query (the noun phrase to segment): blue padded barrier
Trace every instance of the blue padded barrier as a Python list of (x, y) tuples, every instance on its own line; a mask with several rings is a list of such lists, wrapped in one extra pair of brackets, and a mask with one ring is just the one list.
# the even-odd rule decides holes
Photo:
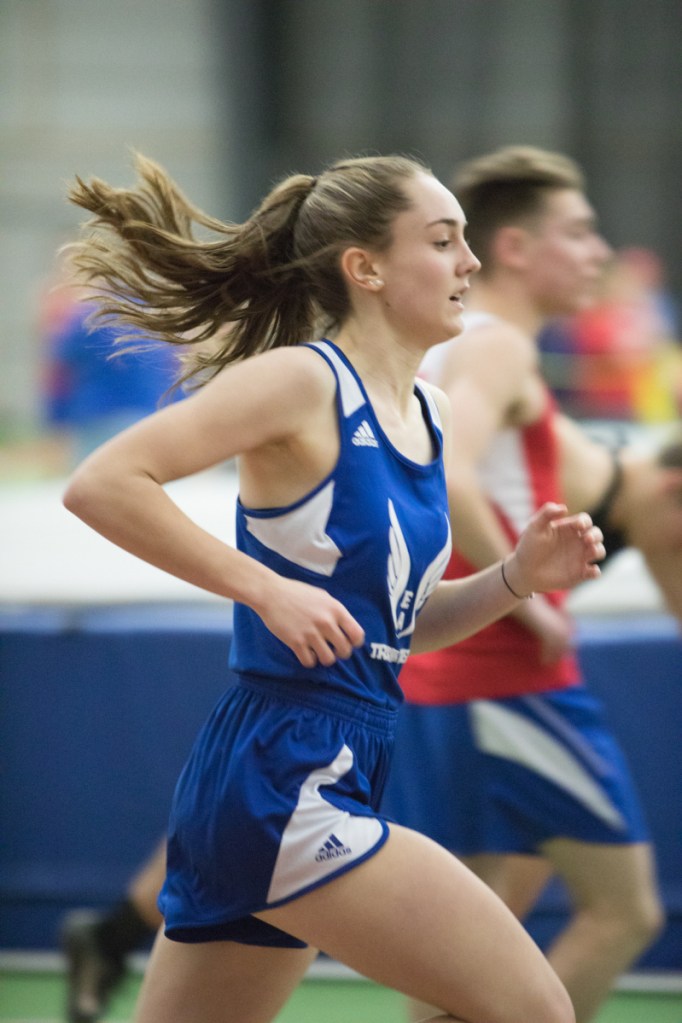
[(57, 924), (66, 907), (108, 904), (118, 896), (132, 873), (150, 853), (165, 828), (172, 788), (199, 726), (231, 680), (228, 663), (231, 628), (231, 606), (140, 606), (85, 610), (77, 607), (0, 613), (0, 677), (3, 681), (0, 714), (0, 819), (5, 837), (0, 846), (0, 948), (49, 948), (55, 945)]
[[(200, 724), (232, 678), (227, 666), (232, 623), (228, 604), (130, 605), (112, 607), (4, 608), (0, 614), (0, 948), (55, 948), (58, 921), (67, 908), (83, 905), (106, 906), (118, 897), (132, 874), (151, 851), (163, 830), (175, 780)], [(673, 620), (662, 615), (650, 618), (582, 621), (578, 635), (580, 657), (591, 686), (606, 704), (610, 720), (629, 757), (647, 810), (656, 843), (662, 886), (670, 918), (666, 932), (642, 960), (642, 966), (682, 968), (682, 643)], [(539, 942), (546, 943), (565, 917), (565, 901), (559, 889), (551, 886), (528, 924)]]

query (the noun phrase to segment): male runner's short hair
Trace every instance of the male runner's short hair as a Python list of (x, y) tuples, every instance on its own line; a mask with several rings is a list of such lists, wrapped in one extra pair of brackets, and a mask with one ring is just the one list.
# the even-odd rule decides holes
[(545, 198), (548, 192), (566, 189), (584, 191), (585, 183), (583, 173), (576, 162), (566, 155), (530, 146), (507, 146), (463, 163), (457, 168), (452, 181), (453, 190), (463, 209), (468, 222), (467, 237), (473, 252), (482, 261), (484, 270), (489, 259), (493, 235), (500, 227), (529, 221), (543, 211)]

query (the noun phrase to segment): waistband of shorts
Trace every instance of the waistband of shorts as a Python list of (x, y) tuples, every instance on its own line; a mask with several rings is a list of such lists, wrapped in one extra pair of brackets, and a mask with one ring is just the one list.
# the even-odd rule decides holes
[(359, 697), (355, 698), (330, 691), (318, 683), (314, 685), (294, 679), (284, 680), (242, 675), (238, 673), (236, 685), (240, 687), (266, 696), (283, 704), (293, 704), (310, 708), (335, 717), (341, 717), (373, 730), (390, 739), (394, 735), (398, 712), (398, 708), (384, 708), (371, 704)]

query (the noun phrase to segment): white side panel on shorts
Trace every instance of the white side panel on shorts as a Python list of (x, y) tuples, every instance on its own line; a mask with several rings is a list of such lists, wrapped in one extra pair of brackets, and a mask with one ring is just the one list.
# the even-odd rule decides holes
[(569, 793), (611, 827), (620, 830), (624, 829), (624, 822), (620, 813), (575, 756), (539, 727), (522, 716), (491, 701), (478, 700), (471, 703), (472, 722), (478, 747), (484, 752), (513, 761), (546, 778)]
[(376, 818), (352, 815), (331, 805), (319, 791), (321, 786), (335, 784), (353, 765), (353, 754), (345, 744), (333, 762), (312, 772), (301, 787), (297, 805), (284, 831), (268, 894), (268, 903), (274, 903), (312, 885), (370, 851), (383, 835), (382, 825)]

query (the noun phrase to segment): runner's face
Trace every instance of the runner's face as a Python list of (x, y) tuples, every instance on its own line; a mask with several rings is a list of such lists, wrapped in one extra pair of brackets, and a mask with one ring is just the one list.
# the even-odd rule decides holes
[(527, 268), (532, 297), (545, 315), (569, 315), (589, 305), (594, 301), (604, 266), (610, 255), (610, 248), (596, 230), (594, 213), (585, 196), (579, 190), (563, 189), (550, 193), (545, 201), (545, 210), (533, 227), (528, 230)]
[(430, 174), (421, 172), (405, 184), (405, 189), (411, 199), (411, 207), (397, 216), (392, 228), (392, 243), (389, 249), (377, 257), (377, 265), (383, 284), (381, 295), (385, 314), (399, 334), (417, 339), (424, 348), (446, 340), (462, 331), (463, 295), (468, 288), (470, 276), (480, 268), (480, 264), (469, 248), (465, 238), (465, 218), (460, 204), (449, 190)]

